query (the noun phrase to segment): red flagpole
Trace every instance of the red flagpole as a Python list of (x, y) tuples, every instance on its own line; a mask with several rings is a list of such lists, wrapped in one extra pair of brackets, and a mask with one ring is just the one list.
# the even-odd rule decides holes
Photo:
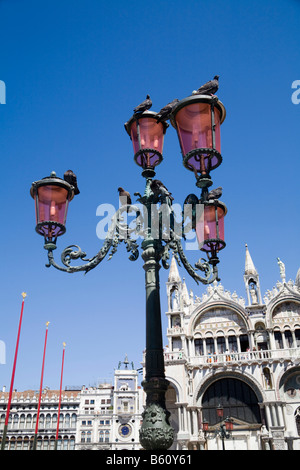
[(5, 450), (6, 437), (9, 418), (11, 404), (15, 373), (16, 367), (17, 359), (21, 329), (23, 314), (25, 297), (28, 295), (24, 292), (21, 294), (23, 298), (21, 309), (19, 324), (15, 353), (12, 374), (10, 388), (9, 397), (6, 414), (5, 424), (4, 429), (1, 446), (1, 450)]
[(65, 348), (66, 344), (64, 342), (63, 344), (63, 348), (62, 363), (61, 371), (60, 390), (59, 398), (58, 415), (57, 424), (56, 435), (55, 446), (55, 450), (57, 450), (58, 437), (59, 431), (60, 412), (61, 406), (61, 399), (62, 391), (63, 373), (64, 364)]
[(40, 411), (43, 382), (44, 370), (45, 358), (47, 341), (48, 333), (48, 327), (50, 322), (46, 322), (46, 329), (44, 347), (43, 357), (42, 366), (41, 379), (40, 384), (39, 397), (37, 415), (34, 440), (33, 449), (34, 450), (36, 450), (37, 440), (38, 428)]

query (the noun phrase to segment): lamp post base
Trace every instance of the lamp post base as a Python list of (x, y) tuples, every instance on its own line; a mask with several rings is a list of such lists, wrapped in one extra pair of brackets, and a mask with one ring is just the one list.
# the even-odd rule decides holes
[(143, 421), (140, 431), (140, 443), (145, 450), (153, 450), (157, 449), (166, 450), (172, 446), (174, 438), (174, 432), (169, 423), (169, 418), (170, 414), (167, 410), (165, 404), (165, 394), (169, 384), (167, 380), (163, 378), (152, 378), (148, 381), (142, 382), (142, 385), (147, 395), (146, 408), (142, 415)]

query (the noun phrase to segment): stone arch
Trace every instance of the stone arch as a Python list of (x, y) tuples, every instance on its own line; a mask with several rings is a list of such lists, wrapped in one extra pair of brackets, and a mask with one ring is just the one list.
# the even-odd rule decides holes
[(208, 421), (213, 426), (217, 424), (220, 420), (217, 413), (217, 408), (220, 404), (224, 411), (223, 419), (231, 418), (238, 423), (244, 423), (252, 427), (259, 428), (262, 424), (262, 418), (259, 403), (259, 396), (252, 383), (237, 375), (226, 374), (212, 381), (203, 392), (201, 399), (202, 418)]
[(211, 372), (201, 384), (196, 388), (194, 396), (194, 402), (193, 406), (201, 407), (202, 398), (206, 390), (215, 382), (221, 379), (226, 378), (235, 378), (244, 382), (251, 388), (252, 388), (257, 397), (259, 403), (263, 403), (265, 400), (265, 393), (261, 386), (253, 376), (244, 372), (226, 371), (224, 372), (218, 372), (220, 373)]
[[(192, 337), (197, 331), (197, 325), (202, 317), (203, 319), (205, 315), (208, 315), (216, 309), (236, 315), (236, 318), (241, 320), (241, 324), (242, 324), (241, 328), (248, 330), (249, 328), (249, 323), (245, 313), (243, 309), (237, 305), (233, 305), (232, 303), (226, 302), (218, 302), (210, 303), (204, 306), (200, 306), (200, 307), (196, 309), (191, 319), (189, 324), (187, 334)], [(222, 327), (225, 334), (226, 332), (226, 327)], [(232, 326), (228, 326), (227, 329), (232, 329)], [(218, 318), (218, 315), (215, 314), (215, 318)]]
[[(286, 371), (282, 372), (277, 379), (276, 387), (275, 389), (277, 397), (278, 400), (283, 399), (286, 401), (286, 398), (284, 398), (285, 388), (287, 383), (293, 379), (293, 377), (300, 377), (300, 366), (292, 366), (294, 367), (289, 367)], [(297, 387), (300, 388), (300, 382), (299, 384), (300, 379), (297, 379)]]
[[(281, 297), (278, 299), (274, 299), (274, 301), (269, 304), (267, 309), (266, 316), (266, 327), (274, 327), (278, 326), (274, 320), (274, 315), (276, 315), (276, 310), (281, 307), (282, 307), (286, 304), (290, 303), (295, 305), (296, 307), (296, 311), (298, 311), (300, 316), (300, 302), (299, 298), (296, 298), (289, 295), (285, 296), (287, 297)], [(297, 322), (296, 317), (295, 318), (295, 322)]]
[(183, 395), (182, 388), (180, 384), (177, 380), (172, 377), (170, 377), (166, 376), (166, 380), (170, 381), (169, 382), (169, 386), (171, 386), (175, 389), (176, 395), (176, 401), (179, 402), (182, 400)]

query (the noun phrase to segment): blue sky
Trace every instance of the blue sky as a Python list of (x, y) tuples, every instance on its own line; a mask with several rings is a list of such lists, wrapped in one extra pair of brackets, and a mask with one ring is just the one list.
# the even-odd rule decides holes
[[(148, 1), (57, 0), (45, 1), (0, 0), (0, 79), (6, 83), (6, 104), (0, 106), (1, 196), (1, 253), (0, 340), (6, 343), (6, 364), (0, 364), (0, 384), (9, 387), (23, 290), (27, 292), (14, 387), (20, 390), (39, 387), (45, 329), (45, 323), (50, 320), (44, 378), (44, 385), (59, 388), (62, 342), (66, 342), (64, 385), (90, 385), (102, 379), (112, 380), (114, 369), (126, 354), (139, 367), (145, 345), (145, 298), (142, 259), (131, 262), (123, 244), (110, 261), (105, 260), (90, 273), (66, 274), (45, 267), (47, 257), (42, 238), (35, 233), (34, 205), (29, 193), (31, 183), (48, 175), (54, 169), (60, 178), (69, 167), (77, 174), (81, 194), (72, 201), (69, 210), (66, 234), (59, 239), (56, 258), (67, 245), (78, 244), (91, 258), (100, 248), (103, 242), (96, 237), (96, 208), (103, 203), (118, 205), (117, 187), (123, 186), (132, 193), (144, 190), (144, 182), (139, 168), (133, 161), (132, 145), (123, 125), (131, 117), (133, 109), (149, 93), (156, 111), (174, 98), (182, 99), (216, 74), (220, 75), (219, 98), (226, 106), (227, 116), (221, 130), (223, 164), (212, 173), (214, 187), (223, 186), (222, 200), (228, 207), (225, 229), (227, 247), (220, 255), (219, 273), (225, 288), (245, 297), (243, 274), (246, 242), (259, 272), (263, 294), (280, 280), (276, 257), (284, 260), (288, 280), (295, 278), (299, 266), (299, 136), (300, 106), (292, 102), (292, 83), (300, 78), (299, 18), (300, 2), (295, 0), (216, 0), (212, 2), (198, 0)], [(170, 126), (166, 134), (163, 161), (157, 169), (157, 175), (173, 194), (176, 202), (183, 203), (187, 194), (197, 191), (193, 174), (184, 168), (175, 130)], [(166, 283), (168, 272), (161, 268), (161, 294), (163, 327), (166, 332)], [(203, 290), (180, 268), (180, 273), (195, 294), (200, 296)], [(199, 259), (199, 253), (188, 252), (189, 259)]]

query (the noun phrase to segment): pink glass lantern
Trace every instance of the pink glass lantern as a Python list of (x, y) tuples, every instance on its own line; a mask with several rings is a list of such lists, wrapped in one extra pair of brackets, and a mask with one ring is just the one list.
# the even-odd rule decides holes
[(66, 229), (65, 226), (69, 201), (73, 200), (74, 194), (74, 188), (68, 183), (60, 178), (56, 177), (55, 172), (52, 172), (50, 177), (45, 178), (39, 181), (33, 183), (30, 192), (35, 201), (36, 223), (36, 231), (43, 236), (49, 241), (54, 241), (59, 236), (65, 233)]
[(135, 115), (125, 124), (125, 128), (131, 139), (133, 144), (134, 154), (134, 158), (137, 164), (145, 170), (148, 169), (152, 169), (161, 162), (163, 158), (162, 156), (164, 137), (168, 124), (164, 122), (157, 123), (157, 116), (156, 112), (146, 111), (143, 114)]
[(204, 432), (207, 432), (209, 428), (209, 424), (207, 420), (204, 419), (202, 422), (202, 428)]
[(219, 418), (223, 418), (223, 415), (224, 411), (222, 406), (220, 405), (219, 405), (216, 410), (217, 414), (217, 415)]
[(196, 223), (196, 233), (200, 250), (205, 252), (214, 259), (216, 257), (218, 252), (225, 247), (224, 234), (224, 218), (227, 212), (226, 206), (221, 202), (216, 200), (212, 202), (205, 202), (203, 211), (200, 217)]
[(227, 433), (228, 432), (232, 432), (233, 430), (233, 420), (229, 418), (228, 417), (225, 421), (225, 425)]
[[(210, 171), (218, 167), (222, 162), (220, 138), (220, 125), (224, 121), (226, 114), (225, 108), (216, 96), (193, 95), (181, 101), (180, 101), (174, 110), (171, 120), (172, 125), (176, 128), (183, 158), (184, 167), (195, 173), (200, 187), (209, 186)], [(201, 185), (201, 180), (205, 181)]]

